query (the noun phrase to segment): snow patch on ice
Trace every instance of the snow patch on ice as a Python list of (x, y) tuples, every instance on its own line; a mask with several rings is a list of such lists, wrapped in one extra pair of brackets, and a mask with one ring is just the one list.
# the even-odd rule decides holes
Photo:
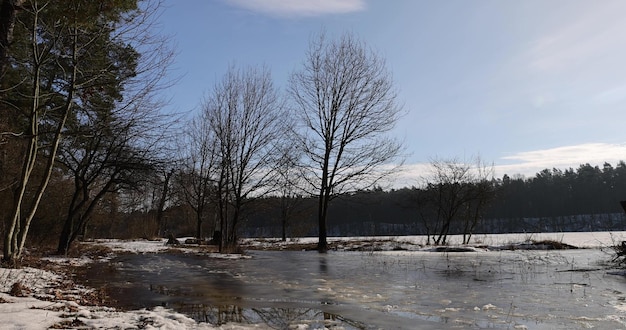
[(74, 266), (83, 266), (91, 263), (95, 261), (87, 256), (83, 256), (79, 258), (72, 258), (56, 256), (49, 256), (47, 257), (42, 257), (41, 260), (43, 260), (54, 263), (63, 265)]
[(490, 310), (494, 310), (498, 308), (495, 305), (491, 304), (485, 304), (487, 305), (482, 306), (482, 310), (485, 311)]

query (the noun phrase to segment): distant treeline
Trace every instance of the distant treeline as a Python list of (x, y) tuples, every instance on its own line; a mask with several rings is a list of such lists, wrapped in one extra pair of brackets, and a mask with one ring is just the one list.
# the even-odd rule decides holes
[[(491, 182), (495, 189), (495, 196), (488, 204), (473, 233), (577, 231), (626, 230), (626, 218), (619, 202), (626, 199), (626, 163), (621, 161), (614, 167), (607, 162), (601, 167), (584, 164), (575, 169), (546, 169), (529, 178), (505, 175)], [(427, 234), (424, 220), (419, 215), (419, 207), (415, 197), (426, 188), (411, 187), (387, 191), (380, 189), (361, 191), (340, 197), (332, 201), (329, 213), (329, 234), (334, 236), (353, 235), (396, 235)], [(281, 237), (281, 198), (269, 197), (257, 201), (249, 211), (241, 233), (244, 236)], [(316, 203), (315, 198), (299, 198), (292, 203), (297, 209), (288, 223), (287, 236), (315, 235)], [(451, 229), (451, 234), (462, 233), (461, 223), (455, 223)]]

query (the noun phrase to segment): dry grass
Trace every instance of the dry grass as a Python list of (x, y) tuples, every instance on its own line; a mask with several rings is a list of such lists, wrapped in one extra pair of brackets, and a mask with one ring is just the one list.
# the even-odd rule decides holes
[(546, 246), (551, 250), (561, 250), (574, 249), (578, 249), (578, 247), (558, 241), (554, 240), (544, 240), (540, 241), (532, 241), (533, 245), (540, 246)]

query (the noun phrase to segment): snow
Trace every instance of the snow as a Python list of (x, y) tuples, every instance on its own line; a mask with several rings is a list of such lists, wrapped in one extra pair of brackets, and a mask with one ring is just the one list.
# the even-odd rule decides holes
[(265, 329), (261, 326), (229, 324), (216, 327), (206, 323), (199, 323), (184, 315), (162, 307), (157, 307), (152, 310), (145, 309), (127, 312), (121, 312), (110, 308), (83, 306), (66, 302), (52, 302), (44, 301), (31, 297), (13, 297), (1, 292), (0, 297), (4, 303), (0, 303), (0, 329), (47, 329), (62, 322), (71, 322), (78, 318), (82, 328), (131, 329), (221, 329), (228, 330)]
[[(128, 312), (119, 312), (107, 307), (82, 306), (73, 301), (54, 299), (57, 294), (57, 288), (63, 280), (61, 276), (43, 270), (32, 268), (14, 269), (0, 268), (0, 329), (47, 329), (53, 326), (79, 319), (81, 324), (90, 328), (137, 328), (141, 326), (145, 328), (178, 329), (184, 328), (193, 329), (216, 329), (208, 324), (198, 324), (193, 320), (183, 315), (161, 308), (150, 311), (144, 310)], [(24, 297), (16, 297), (8, 294), (13, 286), (19, 282), (31, 292)]]
[[(157, 307), (152, 310), (145, 309), (126, 312), (122, 312), (106, 307), (82, 306), (73, 301), (66, 301), (62, 300), (50, 301), (34, 298), (50, 296), (55, 284), (60, 281), (60, 277), (52, 273), (31, 268), (17, 269), (0, 268), (0, 290), (7, 293), (14, 282), (20, 282), (33, 291), (32, 296), (22, 297), (15, 297), (5, 293), (0, 293), (0, 329), (47, 329), (56, 325), (77, 322), (75, 326), (79, 328), (95, 328), (118, 329), (138, 328), (147, 329), (226, 329), (233, 330), (256, 329), (264, 329), (260, 326), (229, 324), (216, 327), (206, 323), (199, 323), (184, 315), (162, 307)], [(73, 328), (72, 324), (66, 328)]]
[(83, 256), (79, 258), (70, 258), (55, 256), (50, 256), (48, 257), (44, 257), (40, 259), (46, 261), (53, 263), (64, 265), (73, 266), (83, 266), (91, 263), (95, 261), (87, 256)]
[[(184, 315), (162, 307), (123, 312), (108, 307), (82, 306), (70, 299), (78, 299), (79, 294), (92, 290), (77, 286), (63, 290), (57, 289), (65, 283), (63, 277), (45, 270), (27, 267), (20, 269), (0, 268), (0, 329), (47, 329), (54, 326), (66, 328), (94, 328), (117, 329), (137, 328), (146, 329), (217, 329), (230, 330), (267, 329), (261, 325), (224, 324), (218, 327), (207, 323), (199, 323)], [(117, 252), (136, 253), (158, 253), (173, 248), (165, 245), (165, 241), (157, 241), (135, 240), (131, 241), (113, 240), (98, 240), (93, 243), (106, 246)], [(48, 257), (41, 259), (59, 265), (78, 266), (95, 261), (91, 258), (85, 256), (78, 258)], [(25, 297), (16, 297), (9, 294), (14, 284), (18, 282), (30, 291)], [(236, 259), (248, 256), (231, 254), (203, 253), (209, 257)], [(179, 249), (186, 253), (200, 253), (197, 249), (181, 247)]]
[(157, 240), (127, 240), (105, 239), (100, 239), (95, 241), (97, 244), (108, 247), (117, 252), (144, 253), (156, 253), (165, 251), (171, 247), (166, 245), (167, 239)]
[[(200, 246), (196, 244), (166, 245), (167, 239), (155, 240), (127, 240), (105, 239), (98, 239), (92, 243), (105, 246), (116, 252), (120, 252), (140, 254), (149, 253), (159, 253), (174, 249), (180, 252), (203, 255), (211, 258), (228, 259), (242, 259), (249, 258), (248, 256), (241, 254), (222, 254), (201, 248), (206, 246)], [(178, 240), (183, 242), (188, 238), (180, 238)]]
[[(552, 241), (571, 245), (581, 248), (603, 248), (613, 246), (626, 239), (626, 232), (569, 232), (547, 233), (524, 233), (502, 234), (473, 234), (469, 245), (463, 247), (476, 247), (493, 248), (533, 241)], [(335, 245), (338, 249), (373, 248), (381, 250), (389, 250), (400, 249), (412, 251), (422, 251), (433, 250), (427, 246), (427, 237), (423, 235), (413, 236), (383, 236), (361, 237), (329, 237), (328, 242)], [(284, 242), (277, 238), (269, 238), (259, 239), (253, 238), (241, 240), (244, 245), (255, 248), (286, 248), (291, 245), (303, 244), (317, 244), (317, 237), (305, 237), (301, 238), (290, 239)], [(448, 240), (448, 246), (460, 246), (463, 240), (463, 235), (449, 235)]]
[[(0, 329), (47, 329), (53, 326), (67, 328), (95, 328), (118, 329), (134, 328), (151, 329), (222, 329), (227, 330), (270, 329), (264, 325), (229, 324), (218, 326), (196, 321), (184, 315), (163, 307), (156, 307), (150, 310), (144, 309), (124, 312), (108, 307), (79, 305), (77, 296), (91, 289), (74, 286), (61, 293), (59, 287), (66, 283), (62, 276), (45, 270), (27, 267), (20, 269), (0, 268)], [(626, 238), (626, 232), (586, 232), (579, 233), (504, 234), (500, 235), (474, 235), (470, 245), (478, 252), (486, 246), (501, 246), (518, 242), (550, 240), (585, 248), (605, 248), (615, 245)], [(400, 247), (409, 251), (414, 250), (427, 251), (425, 245), (427, 239), (423, 236), (408, 236), (404, 237), (374, 237), (330, 238), (329, 241), (345, 249), (367, 246), (374, 246), (379, 249), (390, 250)], [(158, 253), (173, 248), (165, 245), (165, 240), (152, 241), (142, 240), (123, 241), (119, 240), (97, 240), (92, 243), (109, 247), (115, 252), (138, 253)], [(317, 238), (301, 238), (282, 242), (276, 239), (246, 239), (243, 243), (248, 246), (260, 248), (279, 245), (284, 247), (291, 244), (316, 244)], [(73, 258), (47, 257), (42, 260), (63, 265), (79, 266), (95, 261), (89, 257)], [(195, 247), (174, 247), (185, 253), (200, 253), (207, 256), (233, 259), (247, 257), (237, 254), (225, 255), (204, 251)], [(24, 297), (16, 297), (9, 294), (13, 285), (18, 282), (29, 290)], [(474, 307), (476, 311), (497, 309), (493, 304)], [(451, 245), (460, 244), (462, 236), (450, 236)], [(308, 327), (303, 324), (300, 328), (304, 329)], [(387, 306), (391, 311), (395, 306)]]

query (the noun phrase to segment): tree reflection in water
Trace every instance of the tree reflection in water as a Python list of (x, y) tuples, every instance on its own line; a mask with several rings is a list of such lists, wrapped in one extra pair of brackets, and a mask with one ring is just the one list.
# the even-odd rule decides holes
[(347, 329), (365, 329), (366, 326), (357, 322), (332, 313), (325, 312), (319, 309), (309, 308), (246, 308), (236, 305), (222, 305), (218, 306), (201, 304), (189, 304), (179, 303), (174, 306), (176, 310), (180, 311), (200, 322), (206, 322), (217, 326), (231, 323), (254, 324), (264, 324), (275, 329), (286, 329), (294, 326), (300, 323), (306, 323), (309, 328), (326, 327), (333, 325), (341, 325)]

